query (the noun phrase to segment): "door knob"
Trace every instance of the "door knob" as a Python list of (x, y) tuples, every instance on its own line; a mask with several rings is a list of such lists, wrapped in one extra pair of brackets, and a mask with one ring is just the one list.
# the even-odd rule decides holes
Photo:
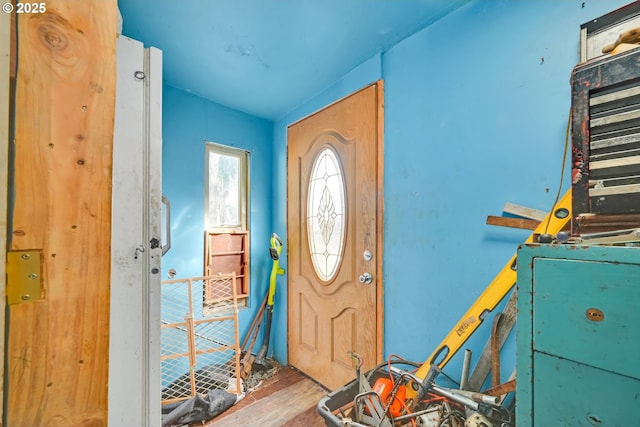
[(361, 275), (360, 275), (359, 279), (360, 283), (365, 284), (369, 284), (372, 282), (373, 278), (371, 274), (367, 272), (366, 272)]

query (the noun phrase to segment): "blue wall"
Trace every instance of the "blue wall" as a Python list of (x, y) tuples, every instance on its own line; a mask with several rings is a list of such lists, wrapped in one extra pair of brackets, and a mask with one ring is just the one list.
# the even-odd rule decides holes
[[(597, 2), (559, 1), (473, 1), (444, 19), (398, 44), (383, 56), (385, 87), (385, 350), (416, 360), (424, 359), (431, 353), (505, 264), (529, 232), (485, 225), (487, 215), (500, 215), (505, 201), (549, 211), (558, 189), (567, 122), (571, 102), (570, 77), (572, 69), (579, 60), (579, 25), (623, 5), (619, 1)], [(490, 316), (466, 345), (479, 355), (488, 337), (492, 320)], [(509, 375), (514, 363), (513, 341), (505, 351), (503, 380)], [(454, 376), (459, 376), (462, 352), (446, 368)], [(418, 330), (406, 327), (407, 313)], [(563, 194), (570, 180), (565, 175)]]
[[(268, 279), (270, 261), (263, 250), (273, 230), (286, 239), (286, 126), (337, 100), (381, 78), (385, 81), (385, 180), (384, 257), (385, 357), (392, 353), (420, 362), (428, 357), (530, 233), (485, 225), (487, 215), (500, 215), (505, 201), (548, 211), (557, 192), (570, 100), (570, 73), (578, 61), (579, 25), (624, 5), (629, 1), (538, 0), (534, 1), (477, 0), (358, 66), (332, 86), (273, 123), (249, 116), (165, 86), (164, 103), (164, 190), (173, 203), (173, 248), (163, 259), (163, 273), (174, 267), (180, 277), (201, 274), (203, 253), (204, 141), (208, 140), (249, 150), (251, 154), (252, 190), (251, 213), (252, 243), (252, 307), (256, 306)], [(286, 277), (279, 277), (272, 347), (273, 355), (284, 364), (287, 359), (286, 330)], [(489, 335), (491, 316), (465, 346), (478, 356)], [(510, 341), (505, 350), (503, 379), (510, 374), (515, 346)], [(445, 369), (451, 376), (460, 377), (461, 352)], [(243, 335), (251, 312), (245, 311), (241, 323)], [(564, 190), (570, 182), (564, 177)], [(281, 262), (286, 269), (286, 255)]]
[[(177, 271), (176, 279), (203, 275), (204, 249), (205, 142), (213, 142), (245, 150), (250, 153), (251, 193), (250, 207), (251, 245), (251, 287), (250, 308), (256, 307), (266, 292), (271, 265), (268, 248), (273, 218), (271, 209), (272, 179), (272, 141), (273, 129), (272, 122), (254, 117), (225, 107), (165, 85), (163, 89), (163, 192), (171, 202), (172, 249), (163, 257), (162, 268), (163, 279), (167, 277), (168, 270), (172, 268)], [(240, 310), (240, 331), (243, 336), (251, 319), (251, 310)]]
[[(570, 102), (570, 74), (579, 57), (579, 25), (624, 5), (626, 1), (583, 2), (579, 1), (540, 1), (476, 0), (357, 68), (333, 86), (274, 124), (274, 161), (279, 167), (274, 176), (274, 228), (284, 235), (286, 228), (286, 158), (286, 128), (289, 124), (381, 77), (385, 83), (385, 180), (384, 257), (385, 357), (392, 353), (420, 362), (428, 357), (513, 254), (530, 232), (485, 225), (487, 215), (501, 215), (505, 201), (549, 211), (558, 187)], [(277, 359), (286, 361), (286, 318), (282, 310), (277, 317), (278, 335), (274, 346)], [(488, 337), (492, 320), (490, 316), (466, 345), (478, 357)], [(514, 364), (514, 342), (507, 343), (504, 376), (505, 380)], [(462, 351), (444, 369), (453, 376), (459, 378)], [(281, 291), (279, 304), (287, 304)], [(563, 180), (565, 191), (569, 182), (566, 175)]]

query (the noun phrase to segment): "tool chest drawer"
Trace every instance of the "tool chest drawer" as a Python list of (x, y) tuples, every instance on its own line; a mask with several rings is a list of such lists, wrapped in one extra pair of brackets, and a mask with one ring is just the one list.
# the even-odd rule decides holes
[(535, 369), (533, 385), (535, 392), (533, 402), (533, 417), (536, 426), (544, 427), (565, 426), (612, 426), (629, 427), (640, 423), (640, 406), (638, 402), (638, 393), (640, 389), (640, 383), (631, 378), (553, 356), (534, 352), (534, 365)]
[(565, 245), (546, 245), (530, 244), (519, 247), (517, 261), (517, 331), (516, 417), (518, 427), (583, 426), (621, 426), (640, 425), (640, 286), (640, 247), (596, 247)]
[(533, 262), (533, 349), (549, 354), (554, 354), (599, 368), (609, 370), (640, 379), (640, 362), (630, 363), (628, 352), (633, 349), (640, 352), (640, 341), (633, 343), (629, 342), (630, 333), (640, 325), (640, 265), (588, 261), (535, 258)]

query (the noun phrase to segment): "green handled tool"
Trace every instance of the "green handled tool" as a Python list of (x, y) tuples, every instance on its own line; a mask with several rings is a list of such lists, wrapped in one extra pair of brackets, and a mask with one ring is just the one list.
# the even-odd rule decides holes
[(271, 365), (266, 359), (269, 346), (271, 325), (272, 321), (274, 306), (274, 298), (276, 291), (277, 275), (285, 275), (285, 270), (279, 266), (280, 253), (281, 253), (283, 246), (281, 239), (276, 233), (273, 233), (270, 240), (270, 255), (273, 261), (270, 277), (270, 282), (266, 308), (266, 322), (264, 332), (264, 337), (263, 344), (256, 356), (254, 363), (254, 367), (261, 367), (265, 369), (271, 369)]

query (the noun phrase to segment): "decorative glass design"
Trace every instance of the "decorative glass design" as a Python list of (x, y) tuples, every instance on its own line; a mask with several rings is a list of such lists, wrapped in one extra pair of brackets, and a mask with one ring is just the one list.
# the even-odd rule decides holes
[(315, 271), (319, 278), (325, 281), (330, 281), (335, 275), (343, 255), (344, 242), (346, 225), (346, 212), (344, 175), (336, 153), (328, 147), (319, 152), (313, 164), (308, 190), (307, 211), (307, 229), (310, 254)]

